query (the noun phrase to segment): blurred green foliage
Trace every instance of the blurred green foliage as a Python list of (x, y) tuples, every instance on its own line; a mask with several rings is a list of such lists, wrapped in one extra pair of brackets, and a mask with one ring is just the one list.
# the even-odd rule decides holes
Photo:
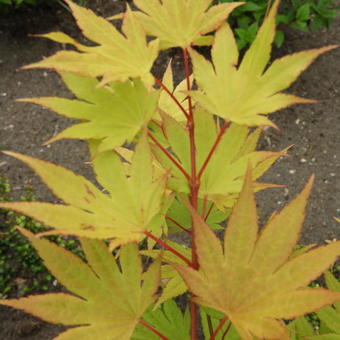
[[(333, 0), (282, 0), (277, 18), (278, 29), (275, 38), (275, 43), (277, 47), (281, 47), (285, 38), (283, 28), (289, 26), (304, 32), (311, 31), (315, 31), (322, 28), (328, 28), (333, 22), (335, 18), (339, 13), (339, 8), (334, 4)], [(241, 49), (247, 46), (254, 40), (256, 33), (266, 14), (268, 6), (273, 1), (267, 0), (252, 0), (246, 2), (246, 4), (238, 8), (232, 12), (229, 18), (229, 22), (234, 29), (237, 36), (239, 49)], [(216, 0), (216, 2), (223, 3), (228, 2), (239, 1), (241, 0)]]
[[(21, 233), (17, 230), (16, 225), (25, 228), (35, 233), (46, 231), (48, 229), (40, 223), (30, 218), (11, 211), (0, 209), (0, 299), (4, 299), (9, 296), (15, 295), (16, 297), (48, 290), (53, 290), (57, 284), (53, 276), (49, 273), (35, 250)], [(78, 242), (75, 239), (58, 236), (48, 236), (50, 240), (82, 257), (84, 256)], [(6, 179), (0, 176), (0, 201), (12, 201), (13, 199), (10, 185)], [(25, 195), (19, 198), (23, 201), (31, 201), (35, 199), (30, 188), (26, 188)]]

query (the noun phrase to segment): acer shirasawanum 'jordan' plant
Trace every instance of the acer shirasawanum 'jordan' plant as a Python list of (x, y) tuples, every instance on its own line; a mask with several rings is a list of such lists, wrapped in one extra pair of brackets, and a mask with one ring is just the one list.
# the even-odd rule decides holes
[[(255, 40), (240, 62), (233, 32), (225, 21), (229, 13), (242, 3), (228, 3), (212, 6), (212, 0), (133, 0), (137, 10), (127, 8), (126, 12), (115, 17), (123, 20), (121, 33), (108, 21), (97, 16), (91, 11), (66, 0), (84, 36), (94, 43), (89, 46), (81, 44), (65, 34), (56, 32), (42, 35), (55, 41), (73, 45), (74, 50), (64, 50), (24, 68), (52, 68), (58, 72), (76, 99), (49, 97), (20, 99), (50, 108), (60, 114), (80, 121), (52, 138), (49, 143), (64, 138), (88, 140), (92, 164), (100, 189), (83, 177), (57, 165), (13, 152), (6, 153), (24, 162), (33, 169), (64, 204), (33, 202), (0, 202), (0, 208), (15, 210), (39, 220), (52, 228), (46, 233), (78, 236), (87, 262), (42, 238), (25, 230), (20, 230), (33, 244), (51, 272), (70, 293), (55, 293), (1, 301), (3, 305), (21, 309), (47, 321), (73, 327), (54, 338), (60, 340), (97, 339), (169, 340), (224, 339), (287, 339), (298, 332), (298, 328), (287, 328), (284, 321), (300, 317), (315, 310), (332, 311), (340, 299), (340, 291), (306, 287), (321, 274), (340, 256), (340, 241), (317, 248), (308, 246), (294, 252), (302, 226), (308, 197), (312, 186), (312, 178), (298, 196), (284, 208), (271, 216), (263, 230), (259, 232), (254, 192), (278, 185), (258, 182), (261, 176), (288, 148), (279, 152), (255, 151), (262, 126), (274, 126), (267, 114), (293, 104), (313, 101), (282, 93), (317, 56), (336, 47), (330, 46), (297, 53), (280, 59), (267, 66), (275, 33), (275, 18), (279, 1), (273, 3)], [(171, 62), (162, 79), (154, 77), (150, 70), (160, 50), (178, 46), (183, 53), (186, 78), (174, 87)], [(195, 45), (211, 45), (211, 59), (207, 59), (195, 49)], [(173, 299), (183, 293), (188, 305), (180, 309)], [(170, 237), (181, 232), (190, 242), (182, 243)], [(212, 230), (225, 229), (222, 243)], [(202, 335), (199, 331), (198, 314), (202, 319)]]

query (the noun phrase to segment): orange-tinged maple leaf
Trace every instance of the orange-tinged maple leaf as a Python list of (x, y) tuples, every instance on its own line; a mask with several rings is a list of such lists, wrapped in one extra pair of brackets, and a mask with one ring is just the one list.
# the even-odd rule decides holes
[(200, 217), (192, 211), (195, 230), (194, 234), (197, 250), (198, 260), (200, 267), (198, 271), (188, 267), (174, 264), (194, 295), (194, 301), (205, 306), (218, 310), (224, 313), (236, 327), (242, 339), (247, 340), (252, 340), (254, 336), (267, 339), (289, 339), (285, 328), (279, 319), (291, 319), (310, 312), (332, 303), (340, 299), (340, 292), (334, 292), (324, 289), (316, 289), (304, 288), (309, 282), (316, 278), (328, 267), (333, 263), (340, 254), (340, 242), (335, 242), (331, 244), (307, 251), (300, 255), (290, 258), (291, 254), (296, 243), (303, 223), (305, 206), (312, 186), (312, 178), (302, 192), (280, 212), (271, 217), (263, 231), (259, 233), (257, 221), (256, 204), (254, 198), (251, 179), (251, 172), (248, 171), (242, 191), (230, 217), (225, 234), (223, 251), (220, 241)]
[(44, 239), (40, 239), (26, 230), (20, 228), (21, 232), (26, 236), (37, 250), (46, 265), (59, 282), (67, 288), (73, 295), (62, 293), (54, 293), (10, 300), (1, 300), (0, 304), (23, 310), (51, 323), (62, 324), (68, 326), (78, 326), (69, 329), (55, 338), (59, 340), (84, 339), (129, 340), (142, 315), (149, 306), (155, 302), (156, 294), (160, 281), (160, 261), (156, 260), (144, 274), (142, 270), (142, 265), (136, 244), (130, 244), (123, 247), (120, 252), (120, 267), (116, 262), (106, 245), (101, 241), (81, 238), (81, 243), (87, 260), (87, 264), (74, 254)]
[(101, 85), (111, 81), (125, 81), (131, 78), (141, 78), (144, 83), (149, 87), (153, 84), (154, 80), (150, 72), (152, 65), (158, 54), (159, 48), (157, 39), (147, 43), (146, 38), (146, 34), (144, 30), (133, 12), (128, 8), (124, 16), (122, 28), (123, 35), (112, 25), (106, 20), (97, 16), (90, 10), (82, 7), (69, 0), (65, 0), (70, 7), (78, 25), (86, 38), (98, 44), (98, 46), (90, 47), (82, 45), (66, 35), (58, 32), (46, 34), (45, 37), (55, 41), (74, 45), (81, 53), (74, 51), (61, 51), (52, 56), (41, 61), (24, 67), (24, 69), (37, 68), (51, 68), (60, 71), (71, 72), (82, 76), (93, 77), (103, 77)]
[(57, 197), (63, 200), (67, 205), (38, 202), (0, 202), (2, 208), (15, 210), (32, 217), (55, 229), (44, 234), (62, 234), (82, 236), (99, 239), (110, 239), (110, 246), (113, 248), (119, 245), (143, 239), (146, 231), (155, 231), (155, 235), (160, 235), (162, 231), (164, 195), (166, 178), (164, 175), (156, 179), (153, 178), (153, 169), (150, 152), (146, 140), (142, 138), (138, 145), (132, 161), (130, 178), (126, 176), (123, 165), (118, 155), (113, 152), (103, 152), (94, 161), (94, 167), (98, 180), (110, 193), (104, 194), (89, 181), (83, 177), (75, 174), (69, 170), (48, 162), (11, 152), (6, 152), (6, 154), (13, 156), (29, 165), (44, 181)]
[(173, 47), (178, 47), (187, 48), (194, 44), (206, 44), (211, 42), (211, 38), (202, 36), (216, 29), (228, 16), (233, 9), (243, 4), (242, 2), (232, 2), (209, 7), (213, 0), (133, 0), (136, 5), (142, 12), (135, 12), (149, 35), (159, 38), (161, 48), (165, 49)]
[(315, 101), (279, 92), (290, 86), (293, 81), (321, 54), (338, 46), (331, 46), (299, 52), (276, 60), (265, 70), (266, 66), (270, 59), (271, 46), (275, 33), (275, 18), (279, 1), (276, 0), (259, 31), (257, 36), (238, 67), (239, 52), (231, 29), (226, 22), (216, 33), (212, 49), (212, 63), (191, 48), (190, 53), (192, 58), (194, 75), (200, 90), (191, 92), (192, 97), (209, 112), (230, 121), (249, 126), (260, 125), (266, 125), (275, 126), (265, 115), (294, 104), (301, 103), (311, 103)]

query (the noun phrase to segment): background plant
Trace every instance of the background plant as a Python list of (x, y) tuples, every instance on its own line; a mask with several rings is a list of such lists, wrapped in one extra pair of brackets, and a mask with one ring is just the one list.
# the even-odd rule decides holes
[[(339, 7), (331, 0), (288, 0), (281, 3), (277, 20), (278, 28), (275, 37), (275, 43), (279, 48), (284, 42), (285, 37), (284, 30), (285, 25), (304, 32), (312, 31), (316, 31), (322, 28), (328, 28), (333, 23), (335, 18), (338, 14)], [(270, 1), (266, 0), (256, 0), (248, 2), (243, 6), (233, 11), (229, 18), (229, 22), (235, 30), (238, 40), (237, 39), (239, 48), (243, 48), (248, 45), (254, 40), (256, 33), (266, 14)], [(231, 0), (218, 0), (219, 3), (231, 2)]]
[[(295, 251), (313, 181), (313, 176), (298, 195), (279, 212), (274, 212), (260, 232), (254, 193), (277, 185), (258, 182), (259, 178), (286, 150), (278, 152), (254, 151), (262, 126), (277, 126), (267, 117), (271, 113), (289, 105), (314, 101), (282, 93), (317, 56), (336, 47), (330, 46), (297, 53), (275, 61), (267, 68), (275, 32), (276, 14), (279, 2), (274, 2), (253, 43), (241, 60), (233, 33), (225, 19), (240, 3), (229, 3), (210, 7), (210, 1), (200, 0), (147, 1), (135, 0), (135, 5), (142, 11), (133, 11), (128, 7), (122, 18), (122, 32), (90, 11), (67, 1), (84, 35), (96, 44), (91, 46), (83, 45), (63, 33), (55, 32), (43, 36), (60, 43), (73, 45), (75, 50), (65, 50), (25, 68), (51, 68), (56, 70), (75, 97), (71, 99), (51, 97), (21, 99), (51, 108), (57, 113), (80, 120), (54, 137), (49, 142), (63, 138), (88, 140), (92, 164), (99, 188), (83, 177), (55, 164), (10, 151), (5, 152), (30, 166), (64, 204), (53, 204), (38, 202), (2, 202), (0, 207), (11, 209), (38, 219), (52, 228), (38, 236), (20, 227), (21, 232), (33, 244), (51, 272), (71, 294), (55, 293), (1, 301), (1, 304), (22, 309), (48, 321), (76, 327), (67, 330), (58, 338), (75, 339), (79, 337), (117, 339), (198, 339), (198, 315), (206, 316), (205, 336), (210, 340), (238, 336), (245, 340), (256, 338), (287, 339), (290, 333), (282, 320), (293, 319), (339, 301), (339, 291), (307, 286), (336, 260), (340, 252), (340, 241), (321, 247), (307, 246)], [(150, 71), (160, 49), (181, 47), (186, 78), (174, 89), (170, 64), (162, 79), (155, 78)], [(79, 238), (87, 262), (41, 237), (50, 234), (73, 235)], [(211, 59), (206, 58), (194, 49), (194, 45), (211, 45)], [(187, 245), (170, 239), (172, 232), (180, 232), (191, 241)], [(183, 294), (188, 304), (182, 309), (169, 300)], [(222, 242), (213, 231), (224, 219), (224, 238)], [(147, 243), (147, 250), (140, 251), (140, 242)]]
[[(56, 281), (46, 268), (36, 251), (22, 234), (18, 232), (16, 227), (19, 226), (35, 233), (42, 232), (48, 230), (45, 226), (31, 218), (9, 210), (0, 209), (0, 288), (0, 299), (4, 299), (10, 296), (23, 296), (32, 293), (36, 293), (55, 289)], [(82, 252), (77, 241), (73, 239), (65, 239), (58, 235), (49, 237), (50, 240), (67, 249), (81, 256)], [(13, 201), (10, 183), (4, 178), (0, 176), (0, 202), (8, 202)], [(20, 197), (20, 201), (29, 202), (34, 200), (31, 188), (26, 188), (25, 195)]]

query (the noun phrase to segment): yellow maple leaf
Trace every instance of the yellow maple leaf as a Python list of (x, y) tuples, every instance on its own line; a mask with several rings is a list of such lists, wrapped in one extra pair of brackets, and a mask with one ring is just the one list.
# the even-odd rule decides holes
[(230, 121), (249, 126), (258, 125), (264, 125), (275, 126), (265, 115), (294, 104), (301, 103), (311, 103), (315, 101), (279, 92), (290, 86), (300, 73), (307, 68), (317, 56), (336, 47), (331, 46), (299, 52), (276, 60), (265, 70), (266, 66), (270, 59), (271, 46), (275, 33), (275, 18), (279, 1), (276, 0), (251, 46), (245, 54), (238, 68), (239, 52), (231, 29), (226, 22), (216, 33), (212, 49), (212, 62), (208, 61), (201, 55), (190, 48), (190, 54), (192, 58), (194, 75), (200, 90), (191, 92), (192, 97), (209, 112)]
[(90, 10), (77, 5), (69, 0), (65, 0), (70, 7), (79, 27), (82, 31), (85, 37), (99, 45), (91, 47), (80, 44), (65, 34), (57, 32), (47, 34), (42, 36), (60, 43), (73, 44), (81, 53), (74, 51), (61, 51), (50, 57), (24, 67), (24, 69), (39, 68), (51, 68), (60, 71), (71, 72), (82, 76), (93, 77), (103, 77), (101, 85), (111, 81), (125, 81), (131, 78), (141, 78), (144, 83), (149, 87), (155, 82), (150, 72), (152, 65), (158, 54), (159, 48), (157, 39), (147, 43), (146, 38), (146, 33), (133, 12), (128, 8), (125, 14), (122, 29), (123, 35), (119, 31), (105, 19), (97, 16)]
[(103, 241), (81, 238), (80, 240), (87, 260), (87, 264), (74, 254), (46, 240), (37, 238), (34, 234), (20, 228), (21, 232), (27, 237), (36, 249), (50, 271), (62, 285), (75, 295), (60, 293), (54, 293), (32, 296), (25, 298), (0, 301), (0, 304), (20, 309), (48, 322), (68, 326), (74, 326), (53, 339), (63, 340), (80, 339), (129, 340), (141, 317), (148, 307), (155, 302), (157, 289), (160, 283), (160, 261), (156, 260), (144, 274), (142, 270), (142, 264), (136, 244), (130, 244), (123, 247), (120, 252), (120, 266), (119, 266)]
[(165, 49), (173, 47), (178, 47), (187, 48), (194, 44), (206, 44), (211, 41), (210, 37), (204, 37), (203, 35), (214, 30), (223, 23), (233, 9), (243, 4), (243, 2), (233, 2), (221, 4), (209, 7), (213, 0), (134, 0), (135, 5), (143, 12), (135, 12), (149, 35), (159, 38), (161, 48)]
[(109, 193), (104, 193), (82, 176), (77, 175), (69, 170), (51, 163), (12, 152), (6, 152), (6, 154), (13, 156), (29, 165), (42, 179), (57, 197), (64, 201), (67, 205), (38, 202), (0, 202), (0, 208), (15, 210), (30, 216), (55, 229), (43, 234), (59, 234), (74, 235), (100, 239), (110, 239), (111, 248), (130, 242), (143, 240), (146, 231), (151, 231), (158, 235), (162, 234), (164, 196), (166, 179), (166, 175), (154, 179), (153, 174), (153, 168), (150, 151), (145, 138), (142, 138), (137, 147), (132, 160), (130, 176), (126, 175), (122, 162), (117, 154), (111, 151), (100, 153), (93, 162), (98, 181)]
[(223, 250), (220, 241), (200, 217), (192, 211), (194, 220), (195, 236), (199, 266), (198, 270), (176, 264), (172, 265), (178, 270), (194, 296), (193, 300), (200, 304), (223, 312), (234, 325), (243, 340), (252, 340), (254, 336), (267, 339), (289, 339), (286, 329), (280, 319), (291, 319), (315, 310), (340, 299), (340, 293), (322, 289), (303, 288), (311, 281), (316, 278), (340, 256), (340, 241), (307, 251), (298, 256), (290, 257), (299, 235), (303, 223), (305, 206), (312, 186), (312, 178), (302, 192), (280, 212), (271, 217), (263, 231), (259, 234), (257, 219), (256, 205), (253, 192), (250, 171), (248, 171), (243, 189), (231, 215), (225, 233)]
[[(284, 155), (286, 150), (280, 152), (254, 151), (260, 134), (260, 130), (250, 131), (248, 127), (232, 123), (223, 135), (217, 148), (211, 157), (200, 179), (199, 197), (211, 200), (217, 204), (219, 208), (232, 207), (242, 188), (243, 178), (247, 168), (249, 161), (254, 168), (253, 179), (257, 179), (264, 174), (279, 157)], [(221, 130), (211, 115), (198, 106), (194, 109), (195, 129), (196, 155), (197, 169), (202, 168)], [(191, 166), (190, 151), (190, 141), (185, 127), (178, 121), (162, 112), (163, 133), (172, 151), (179, 163), (186, 172), (190, 173)], [(174, 191), (188, 194), (190, 191), (187, 180), (181, 171), (157, 148), (152, 145), (154, 154), (162, 166), (167, 169), (171, 169), (171, 177), (168, 183), (169, 187)], [(262, 183), (256, 183), (256, 191), (275, 186), (277, 185)]]
[(97, 79), (87, 77), (83, 77), (70, 73), (62, 73), (61, 75), (63, 80), (68, 87), (80, 100), (55, 97), (25, 98), (18, 101), (29, 102), (44, 106), (64, 116), (84, 121), (67, 128), (46, 142), (45, 144), (59, 140), (63, 138), (74, 139), (100, 139), (100, 145), (98, 145), (97, 152), (101, 152), (106, 151), (121, 145), (126, 141), (131, 142), (136, 135), (146, 126), (155, 114), (160, 91), (146, 89), (142, 82), (138, 78), (133, 81), (117, 82), (111, 82), (103, 87), (97, 88), (99, 83)]

